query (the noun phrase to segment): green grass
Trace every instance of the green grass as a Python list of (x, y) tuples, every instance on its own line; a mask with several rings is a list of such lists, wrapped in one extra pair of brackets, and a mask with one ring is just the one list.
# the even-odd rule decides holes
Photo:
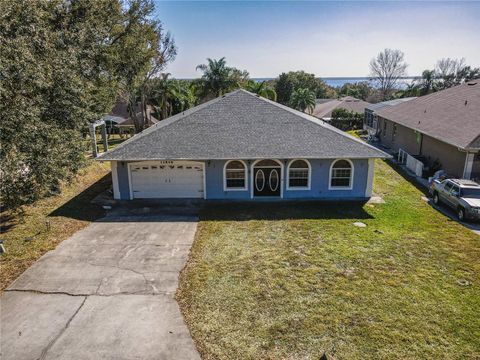
[[(421, 199), (422, 193), (383, 161), (377, 161), (374, 192), (384, 198), (385, 204), (286, 203), (278, 204), (211, 205), (202, 212), (198, 231), (187, 266), (182, 273), (177, 298), (196, 344), (204, 359), (317, 359), (325, 353), (336, 359), (480, 359), (480, 237), (434, 210)], [(357, 220), (367, 224), (367, 228), (359, 228), (352, 225)]]
[[(0, 290), (4, 289), (36, 260), (48, 251), (54, 249), (56, 245), (104, 214), (103, 209), (96, 205), (91, 204), (91, 200), (97, 195), (108, 188), (111, 184), (110, 168), (108, 163), (101, 163), (90, 161), (89, 165), (82, 169), (74, 180), (62, 186), (62, 192), (58, 195), (48, 197), (24, 208), (24, 213), (22, 214), (5, 211), (1, 213), (1, 223), (2, 233), (1, 238), (7, 251), (5, 254), (0, 255)], [(47, 228), (47, 220), (50, 224), (50, 229)]]

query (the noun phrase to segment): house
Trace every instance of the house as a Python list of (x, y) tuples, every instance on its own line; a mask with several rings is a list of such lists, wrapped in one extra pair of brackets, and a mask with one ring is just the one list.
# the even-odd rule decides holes
[[(103, 117), (102, 119), (107, 123), (107, 127), (110, 133), (114, 127), (119, 128), (123, 130), (130, 128), (134, 128), (134, 122), (129, 113), (128, 108), (127, 102), (123, 99), (119, 99), (116, 103), (110, 114)], [(147, 127), (152, 125), (160, 121), (153, 116), (154, 112), (153, 106), (147, 105), (146, 112)], [(142, 115), (141, 107), (138, 103), (135, 110), (135, 115), (140, 118)]]
[(418, 168), (417, 175), (421, 174), (422, 167), (427, 167), (445, 170), (449, 176), (471, 179), (480, 179), (480, 80), (475, 80), (467, 83), (391, 106), (385, 107), (375, 111), (377, 118), (378, 137), (381, 144), (409, 162)]
[(371, 197), (374, 168), (374, 159), (390, 157), (386, 153), (311, 116), (243, 90), (237, 90), (159, 122), (98, 158), (102, 161), (111, 161), (114, 199), (157, 198), (191, 198), (243, 200), (252, 199), (363, 199)]
[(370, 134), (374, 136), (378, 134), (378, 119), (376, 113), (378, 111), (381, 109), (399, 104), (408, 101), (415, 99), (417, 97), (408, 97), (406, 98), (402, 98), (371, 104), (365, 107), (364, 118), (364, 124), (363, 128), (369, 132)]
[(338, 99), (316, 99), (316, 105), (313, 112), (313, 116), (314, 116), (325, 121), (331, 121), (333, 110), (341, 108), (353, 112), (363, 114), (367, 106), (372, 105), (369, 103), (364, 101), (350, 96), (348, 96)]

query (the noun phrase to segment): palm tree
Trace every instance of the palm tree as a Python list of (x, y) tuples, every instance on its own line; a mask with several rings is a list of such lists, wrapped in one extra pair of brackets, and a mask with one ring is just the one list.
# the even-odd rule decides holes
[(157, 103), (156, 110), (162, 120), (168, 117), (172, 114), (172, 102), (176, 96), (175, 88), (175, 84), (170, 78), (169, 80), (170, 73), (162, 73), (158, 79), (156, 86), (153, 91), (153, 97)]
[(434, 87), (435, 85), (435, 71), (433, 70), (424, 70), (422, 73), (422, 78), (420, 86), (421, 95), (429, 94), (431, 92), (435, 91)]
[(257, 94), (270, 100), (275, 101), (277, 100), (277, 95), (275, 90), (274, 89), (270, 87), (266, 81), (258, 82), (257, 82), (253, 80), (249, 80), (244, 88), (249, 91)]
[(202, 79), (204, 89), (203, 90), (205, 96), (212, 95), (217, 97), (235, 88), (240, 87), (240, 83), (248, 79), (248, 72), (239, 70), (235, 68), (227, 66), (225, 57), (223, 57), (218, 60), (207, 58), (208, 64), (201, 64), (196, 67), (197, 70), (201, 70), (203, 72)]
[(309, 89), (305, 88), (306, 89), (298, 89), (293, 91), (290, 102), (290, 105), (294, 108), (303, 112), (307, 109), (309, 113), (312, 113), (314, 109), (316, 104), (315, 93)]
[(186, 110), (194, 106), (195, 106), (197, 99), (193, 85), (189, 82), (184, 81), (174, 80), (174, 85), (173, 90), (174, 98), (171, 102), (172, 110), (173, 115)]

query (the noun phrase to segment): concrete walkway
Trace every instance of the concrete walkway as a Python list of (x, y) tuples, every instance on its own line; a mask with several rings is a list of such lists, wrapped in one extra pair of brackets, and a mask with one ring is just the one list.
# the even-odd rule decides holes
[(196, 229), (198, 219), (194, 216), (143, 215), (130, 216), (110, 216), (92, 224), (62, 243), (53, 251), (46, 254), (16, 280), (1, 296), (1, 360), (41, 359), (160, 359), (191, 360), (200, 359), (174, 297), (179, 274), (185, 263)]

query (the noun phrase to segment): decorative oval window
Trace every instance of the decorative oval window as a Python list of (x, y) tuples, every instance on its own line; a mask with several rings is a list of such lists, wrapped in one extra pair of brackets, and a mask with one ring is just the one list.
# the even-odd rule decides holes
[(278, 173), (276, 169), (273, 169), (270, 173), (269, 180), (269, 184), (271, 191), (276, 191), (278, 187), (279, 183), (278, 178)]
[(255, 176), (255, 186), (257, 191), (261, 191), (264, 189), (265, 183), (265, 176), (263, 170), (258, 170)]

